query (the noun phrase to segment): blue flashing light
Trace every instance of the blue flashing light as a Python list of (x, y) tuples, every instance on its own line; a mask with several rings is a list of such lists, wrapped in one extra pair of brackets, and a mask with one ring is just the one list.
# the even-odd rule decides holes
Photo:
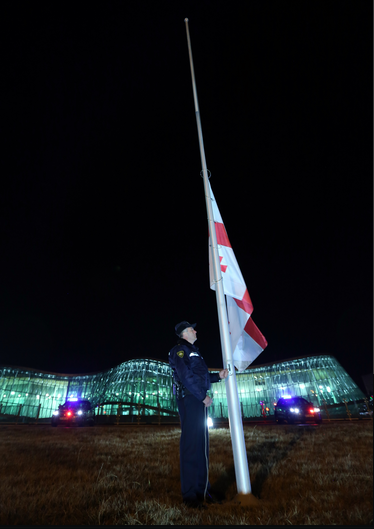
[(289, 395), (284, 395), (283, 398), (286, 399), (290, 399), (293, 398)]
[(74, 401), (78, 401), (78, 398), (74, 397), (72, 397), (68, 399), (69, 402)]

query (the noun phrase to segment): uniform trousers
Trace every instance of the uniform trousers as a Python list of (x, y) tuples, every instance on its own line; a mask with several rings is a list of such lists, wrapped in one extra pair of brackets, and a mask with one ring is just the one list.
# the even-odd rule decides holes
[(205, 490), (210, 491), (210, 485), (208, 481), (209, 453), (209, 444), (207, 420), (207, 413), (205, 404), (201, 402), (192, 395), (187, 395), (182, 399), (178, 399), (177, 401), (181, 424), (180, 453), (180, 466), (181, 488), (183, 500), (191, 500), (200, 499), (204, 496)]

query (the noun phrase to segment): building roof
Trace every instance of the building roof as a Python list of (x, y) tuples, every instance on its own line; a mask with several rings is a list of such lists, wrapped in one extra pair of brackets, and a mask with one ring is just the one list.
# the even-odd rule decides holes
[[(284, 363), (302, 359), (304, 358), (327, 357), (332, 357), (336, 360), (333, 356), (333, 355), (326, 353), (327, 354), (319, 353), (313, 353), (306, 355), (302, 355), (295, 357), (287, 358), (282, 360), (272, 361), (267, 363), (256, 365), (250, 365), (246, 370), (241, 372), (249, 371), (253, 369), (255, 369)], [(214, 371), (218, 371), (222, 369), (223, 368), (210, 368), (210, 370)]]
[[(91, 376), (106, 372), (122, 365), (122, 363), (115, 367), (93, 372), (81, 373), (57, 373), (29, 367), (20, 366), (0, 365), (0, 369), (12, 369), (24, 371), (30, 371), (34, 373), (38, 373), (63, 377), (73, 378), (74, 377)], [(298, 360), (306, 358), (326, 356), (330, 357), (333, 355), (317, 353), (313, 354), (304, 355), (266, 363), (248, 367), (243, 373), (255, 369)], [(135, 358), (133, 359), (127, 360), (123, 363), (134, 361), (152, 361), (165, 364), (168, 364), (168, 361), (152, 358)], [(222, 370), (222, 367), (218, 368), (209, 368), (209, 371), (218, 371)]]

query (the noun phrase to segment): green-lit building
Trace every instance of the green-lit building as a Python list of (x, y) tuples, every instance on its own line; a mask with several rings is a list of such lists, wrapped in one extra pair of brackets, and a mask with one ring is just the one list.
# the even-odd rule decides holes
[[(14, 417), (23, 422), (33, 419), (46, 419), (51, 417), (53, 411), (69, 397), (84, 397), (98, 406), (96, 414), (110, 416), (119, 414), (122, 421), (130, 420), (140, 415), (144, 421), (153, 417), (177, 417), (177, 408), (173, 391), (172, 374), (168, 363), (154, 359), (133, 359), (103, 372), (83, 374), (59, 374), (21, 367), (7, 366), (0, 366), (0, 417), (4, 419)], [(358, 413), (357, 402), (363, 399), (364, 395), (351, 378), (334, 357), (329, 355), (298, 357), (248, 368), (245, 372), (236, 373), (239, 397), (243, 420), (261, 416), (261, 402), (273, 412), (273, 405), (282, 395), (298, 395), (306, 398), (321, 409), (323, 417), (347, 416), (347, 407), (353, 416)], [(214, 398), (214, 405), (209, 409), (211, 417), (227, 419), (228, 415), (225, 386), (223, 382), (212, 385), (211, 393)]]

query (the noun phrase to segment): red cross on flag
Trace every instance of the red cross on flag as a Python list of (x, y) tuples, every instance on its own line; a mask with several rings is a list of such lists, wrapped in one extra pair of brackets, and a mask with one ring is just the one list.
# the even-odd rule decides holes
[[(253, 306), (244, 280), (229, 240), (209, 181), (210, 192), (220, 260), (221, 270), (224, 292), (226, 297), (230, 335), (234, 364), (239, 371), (244, 371), (264, 349), (267, 345), (267, 341), (253, 321), (251, 314), (253, 310)], [(213, 262), (211, 254), (211, 242), (209, 236), (209, 264), (210, 286), (213, 291), (215, 287), (213, 268)]]

